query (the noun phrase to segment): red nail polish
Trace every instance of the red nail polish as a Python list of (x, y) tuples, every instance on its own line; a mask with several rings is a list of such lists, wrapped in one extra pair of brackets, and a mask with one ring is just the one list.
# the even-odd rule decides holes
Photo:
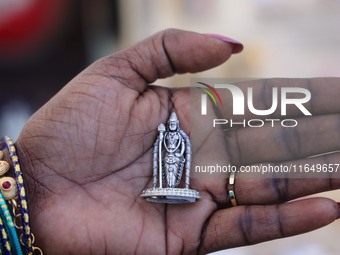
[(340, 217), (340, 202), (337, 202), (339, 209), (338, 215), (337, 215), (336, 219), (339, 219)]
[(221, 35), (213, 34), (202, 34), (204, 35), (215, 38), (219, 39), (225, 42), (228, 42), (234, 44), (233, 54), (240, 53), (243, 49), (244, 48), (243, 44), (235, 40)]

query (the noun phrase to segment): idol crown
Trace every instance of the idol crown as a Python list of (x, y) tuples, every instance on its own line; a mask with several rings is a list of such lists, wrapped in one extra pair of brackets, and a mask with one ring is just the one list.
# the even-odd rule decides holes
[(175, 112), (173, 112), (170, 117), (168, 121), (169, 122), (173, 122), (174, 121), (178, 123), (179, 123), (179, 121)]

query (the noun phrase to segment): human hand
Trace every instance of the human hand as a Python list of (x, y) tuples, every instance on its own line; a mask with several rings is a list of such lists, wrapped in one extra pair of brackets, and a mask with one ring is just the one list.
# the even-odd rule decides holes
[[(315, 229), (331, 222), (338, 216), (338, 206), (333, 200), (318, 198), (277, 205), (269, 205), (309, 194), (339, 187), (340, 182), (325, 180), (302, 180), (287, 184), (276, 180), (237, 179), (235, 188), (240, 206), (231, 209), (226, 187), (227, 179), (194, 179), (191, 187), (199, 191), (203, 199), (198, 203), (186, 205), (169, 205), (150, 203), (139, 198), (143, 189), (152, 186), (152, 147), (157, 134), (157, 125), (165, 122), (172, 111), (176, 112), (183, 130), (189, 134), (189, 89), (172, 90), (148, 85), (157, 79), (170, 76), (175, 73), (198, 72), (217, 66), (229, 58), (236, 46), (218, 39), (183, 31), (167, 30), (124, 50), (99, 60), (77, 76), (28, 121), (17, 142), (28, 190), (32, 229), (36, 237), (36, 244), (42, 248), (45, 254), (104, 254), (127, 253), (154, 254), (202, 253), (260, 242), (301, 233)], [(233, 148), (225, 153), (230, 163), (238, 158)], [(247, 163), (254, 163), (267, 158), (252, 156)], [(277, 190), (286, 192), (283, 198), (278, 196)], [(242, 145), (240, 140), (233, 139), (235, 146)], [(244, 156), (251, 153), (241, 146), (241, 151), (246, 150)], [(244, 132), (244, 140), (250, 132)], [(288, 159), (297, 159), (296, 154)]]

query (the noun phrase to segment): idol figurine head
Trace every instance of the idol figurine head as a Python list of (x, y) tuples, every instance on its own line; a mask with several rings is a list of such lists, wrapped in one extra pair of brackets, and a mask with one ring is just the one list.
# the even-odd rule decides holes
[(178, 129), (179, 125), (179, 121), (175, 112), (173, 112), (170, 117), (168, 121), (168, 126), (170, 131), (174, 131)]

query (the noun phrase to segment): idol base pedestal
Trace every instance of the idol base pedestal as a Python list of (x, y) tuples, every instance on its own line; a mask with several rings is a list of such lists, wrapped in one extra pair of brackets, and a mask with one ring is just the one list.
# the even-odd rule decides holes
[(141, 197), (148, 201), (152, 202), (163, 203), (172, 204), (193, 203), (198, 201), (202, 199), (200, 195), (196, 190), (181, 188), (151, 188), (153, 189), (148, 189), (143, 191), (141, 195)]

